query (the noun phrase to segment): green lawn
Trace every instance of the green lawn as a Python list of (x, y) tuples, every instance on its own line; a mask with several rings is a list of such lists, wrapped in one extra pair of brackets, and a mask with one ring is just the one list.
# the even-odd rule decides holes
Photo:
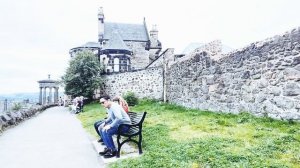
[[(222, 167), (226, 168), (231, 167), (268, 167), (277, 168), (291, 167), (293, 168), (300, 167), (300, 123), (273, 120), (269, 118), (256, 118), (246, 113), (242, 113), (238, 115), (213, 113), (205, 111), (187, 109), (179, 106), (148, 100), (141, 100), (138, 106), (131, 107), (131, 111), (139, 112), (144, 111), (148, 111), (143, 127), (143, 148), (144, 154), (140, 157), (133, 159), (121, 160), (117, 163), (110, 164), (110, 167), (125, 167), (123, 168), (150, 167), (192, 167), (196, 168), (201, 167)], [(105, 117), (107, 112), (97, 103), (85, 105), (84, 113), (79, 114), (78, 117), (87, 131), (96, 136), (93, 126), (94, 122)]]

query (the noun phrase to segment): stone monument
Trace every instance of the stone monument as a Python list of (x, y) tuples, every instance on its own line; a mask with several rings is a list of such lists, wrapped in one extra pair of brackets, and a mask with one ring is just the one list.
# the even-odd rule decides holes
[[(58, 92), (59, 88), (58, 85), (58, 81), (52, 80), (50, 79), (50, 75), (49, 73), (48, 78), (49, 79), (43, 80), (38, 81), (40, 90), (39, 99), (39, 103), (40, 105), (53, 104), (57, 104), (58, 102)], [(47, 97), (47, 92), (46, 92), (47, 88), (49, 90), (48, 95)], [(54, 95), (52, 95), (52, 89), (54, 89)]]

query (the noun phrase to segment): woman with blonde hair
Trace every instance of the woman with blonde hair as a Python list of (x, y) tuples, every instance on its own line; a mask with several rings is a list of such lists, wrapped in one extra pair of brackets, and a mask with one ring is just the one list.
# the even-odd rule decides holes
[(122, 106), (122, 108), (126, 111), (124, 112), (129, 112), (129, 108), (128, 104), (125, 99), (120, 96), (117, 96), (113, 98), (113, 101), (117, 101), (120, 106)]

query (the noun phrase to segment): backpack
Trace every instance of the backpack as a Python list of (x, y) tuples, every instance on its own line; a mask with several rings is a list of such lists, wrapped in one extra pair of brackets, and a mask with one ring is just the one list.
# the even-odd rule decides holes
[(129, 108), (127, 104), (123, 103), (120, 104), (126, 113), (130, 112), (129, 111)]

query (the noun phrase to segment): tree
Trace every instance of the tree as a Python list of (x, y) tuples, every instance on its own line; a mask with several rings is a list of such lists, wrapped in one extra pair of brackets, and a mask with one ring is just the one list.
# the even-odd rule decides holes
[(88, 98), (91, 100), (93, 97), (94, 91), (100, 87), (101, 83), (101, 78), (100, 74), (102, 67), (100, 63), (92, 52), (88, 51), (84, 51), (78, 53), (75, 58), (74, 58), (69, 62), (69, 66), (66, 71), (66, 73), (62, 78), (65, 88), (64, 87), (66, 95), (71, 95), (75, 97), (78, 96), (83, 96)]

